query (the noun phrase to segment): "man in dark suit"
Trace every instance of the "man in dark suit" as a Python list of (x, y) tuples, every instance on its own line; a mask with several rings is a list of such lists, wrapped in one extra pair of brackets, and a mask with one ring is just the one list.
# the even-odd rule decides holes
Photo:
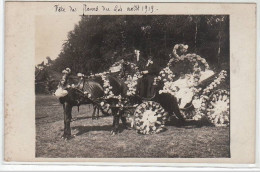
[(144, 71), (142, 71), (143, 75), (143, 77), (140, 83), (140, 91), (139, 93), (141, 97), (150, 98), (154, 96), (154, 89), (155, 89), (153, 85), (154, 79), (155, 77), (159, 75), (160, 69), (158, 61), (155, 58), (149, 57)]

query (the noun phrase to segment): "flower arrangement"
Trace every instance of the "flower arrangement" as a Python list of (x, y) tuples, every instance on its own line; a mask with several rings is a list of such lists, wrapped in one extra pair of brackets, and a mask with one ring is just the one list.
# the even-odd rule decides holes
[[(159, 92), (163, 93), (167, 92), (173, 94), (177, 93), (176, 92), (175, 86), (179, 88), (184, 87), (182, 86), (176, 86), (176, 83), (172, 82), (175, 76), (171, 70), (173, 64), (184, 63), (189, 64), (192, 69), (191, 70), (190, 74), (185, 74), (184, 81), (186, 81), (187, 85), (188, 86), (183, 85), (186, 87), (192, 87), (198, 86), (199, 82), (201, 81), (200, 79), (203, 72), (208, 71), (209, 67), (209, 66), (205, 59), (200, 57), (199, 55), (193, 54), (186, 54), (188, 55), (184, 55), (178, 56), (180, 55), (174, 56), (177, 58), (171, 58), (168, 63), (166, 68), (161, 71), (159, 77), (155, 78), (154, 85), (155, 83), (156, 85), (159, 80), (163, 80), (165, 88)], [(181, 44), (182, 45), (175, 45), (173, 53), (174, 51), (176, 54), (176, 50), (181, 46), (182, 47), (186, 46)], [(179, 80), (179, 82), (181, 81), (183, 80)]]
[(102, 81), (103, 79), (103, 84), (104, 94), (105, 96), (103, 97), (107, 99), (111, 98), (114, 98), (115, 96), (112, 91), (112, 88), (114, 87), (111, 86), (109, 81), (107, 77), (107, 74), (109, 74), (109, 72), (105, 72), (107, 71), (104, 72), (95, 74), (91, 74), (90, 77), (90, 78), (97, 77), (101, 77)]
[(81, 73), (78, 73), (77, 76), (82, 79), (84, 76), (85, 78), (85, 75)]
[(187, 52), (188, 48), (188, 45), (180, 44), (176, 44), (173, 49), (173, 54), (178, 60), (180, 57), (177, 52), (178, 50), (182, 53), (183, 53)]
[(62, 73), (65, 74), (70, 74), (71, 73), (71, 69), (69, 68), (67, 68), (63, 70)]
[(175, 76), (168, 66), (164, 68), (159, 72), (159, 76), (154, 78), (154, 82), (153, 85), (157, 85), (158, 82), (162, 80), (164, 82), (169, 82), (167, 81), (172, 82), (173, 80), (173, 79)]
[(114, 95), (112, 91), (112, 86), (110, 84), (109, 80), (108, 80), (106, 75), (101, 75), (101, 77), (104, 83), (103, 82), (103, 86), (105, 97), (106, 98), (113, 98)]
[(65, 86), (68, 76), (71, 72), (70, 68), (67, 68), (63, 70), (62, 73), (63, 74), (62, 78), (60, 82), (61, 87), (65, 87)]
[(142, 78), (143, 75), (141, 73), (137, 72), (137, 73), (133, 75), (133, 77), (130, 75), (128, 75), (126, 80), (125, 83), (126, 84), (128, 88), (127, 93), (128, 96), (134, 96), (136, 93), (136, 88), (137, 90), (136, 86), (137, 88), (138, 79)]
[(204, 89), (202, 94), (205, 95), (209, 94), (212, 90), (216, 88), (226, 77), (227, 76), (227, 72), (224, 70), (223, 70), (219, 73), (218, 77), (215, 77), (217, 78)]
[(67, 68), (63, 70), (62, 73), (63, 75), (61, 80), (59, 84), (57, 89), (54, 94), (57, 98), (65, 97), (68, 93), (69, 92), (65, 89), (68, 88), (68, 84), (66, 83), (67, 81), (68, 76), (71, 72), (70, 68)]
[(168, 67), (172, 66), (173, 63), (177, 63), (177, 62), (186, 60), (190, 62), (194, 65), (194, 68), (196, 68), (204, 66), (205, 69), (209, 69), (209, 66), (205, 59), (196, 54), (188, 54), (184, 55), (178, 56), (178, 58), (171, 58), (168, 63), (167, 65)]
[(57, 87), (59, 88), (55, 91), (54, 95), (58, 98), (65, 97), (68, 93), (68, 91), (61, 88), (62, 87)]

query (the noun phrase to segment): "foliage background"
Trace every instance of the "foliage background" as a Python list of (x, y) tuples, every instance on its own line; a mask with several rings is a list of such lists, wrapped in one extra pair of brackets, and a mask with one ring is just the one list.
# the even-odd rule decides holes
[(140, 50), (141, 54), (141, 59), (145, 60), (150, 56), (158, 58), (161, 66), (165, 66), (169, 59), (169, 55), (172, 51), (174, 45), (180, 43), (189, 44), (188, 52), (197, 54), (205, 58), (212, 68), (229, 69), (229, 16), (217, 15), (177, 15), (173, 16), (159, 15), (140, 16), (134, 15), (128, 16), (98, 15), (96, 16), (82, 16), (81, 21), (75, 26), (74, 30), (68, 33), (68, 39), (64, 42), (62, 51), (54, 61), (50, 68), (56, 71), (61, 71), (68, 66), (74, 74), (80, 72), (86, 74), (100, 72), (104, 71), (115, 62), (131, 53), (136, 49)]

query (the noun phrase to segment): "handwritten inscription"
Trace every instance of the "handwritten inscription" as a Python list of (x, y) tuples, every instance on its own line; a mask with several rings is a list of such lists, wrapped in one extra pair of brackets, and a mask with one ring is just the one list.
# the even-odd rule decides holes
[(120, 6), (117, 5), (114, 7), (114, 11), (117, 12), (122, 12), (123, 10), (121, 6), (119, 5)]
[(140, 5), (135, 5), (131, 7), (127, 7), (127, 11), (135, 11), (133, 12), (141, 11), (145, 13), (149, 13), (147, 12), (152, 13), (154, 12), (154, 7), (152, 4), (151, 6), (145, 5), (140, 7)]
[(83, 4), (83, 14), (84, 12), (93, 11), (99, 11), (99, 6), (93, 7), (88, 6), (85, 4)]
[(65, 7), (58, 5), (54, 5), (55, 9), (55, 12), (66, 12), (66, 11)]
[(113, 7), (109, 6), (101, 5), (102, 6), (95, 5), (91, 5), (83, 4), (83, 7), (80, 9), (75, 8), (77, 7), (69, 6), (65, 6), (67, 7), (57, 4), (55, 5), (54, 6), (54, 11), (59, 13), (72, 12), (81, 12), (82, 10), (83, 16), (85, 13), (92, 12), (118, 12), (116, 13), (125, 12), (136, 12), (149, 13), (153, 13), (158, 10), (154, 5), (141, 5), (135, 4), (137, 5), (131, 5), (126, 7), (122, 7), (120, 4), (112, 6)]
[(73, 6), (69, 6), (71, 12), (76, 12), (77, 10), (78, 9), (71, 7)]

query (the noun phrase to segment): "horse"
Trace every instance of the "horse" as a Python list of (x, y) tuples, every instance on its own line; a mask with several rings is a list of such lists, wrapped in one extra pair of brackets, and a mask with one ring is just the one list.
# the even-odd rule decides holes
[[(63, 105), (64, 117), (64, 132), (62, 136), (65, 139), (70, 139), (71, 137), (71, 129), (70, 125), (72, 118), (72, 107), (77, 106), (79, 106), (85, 104), (93, 104), (95, 109), (95, 107), (99, 109), (99, 105), (96, 101), (104, 96), (103, 82), (100, 76), (87, 79), (88, 78), (81, 78), (81, 79), (75, 87), (64, 87), (66, 84), (62, 86), (60, 83), (59, 88), (63, 88), (63, 91), (67, 94), (59, 98), (60, 103)], [(113, 117), (113, 124), (112, 126), (113, 128), (111, 132), (113, 136), (115, 134), (118, 132), (119, 124), (120, 117), (124, 127), (127, 128), (126, 119), (126, 118), (122, 116), (123, 112), (118, 109), (120, 108), (112, 107), (111, 109)], [(110, 84), (113, 88), (113, 93), (116, 95), (124, 95), (125, 88), (125, 84), (117, 79), (113, 76), (112, 75), (108, 75), (108, 79), (110, 83)], [(117, 104), (117, 100), (115, 99), (109, 99), (108, 102), (113, 105)], [(64, 74), (66, 82), (64, 83), (68, 83), (68, 76)], [(58, 96), (58, 92), (54, 93)], [(86, 93), (88, 94), (83, 94)], [(91, 94), (91, 99), (90, 97)]]

